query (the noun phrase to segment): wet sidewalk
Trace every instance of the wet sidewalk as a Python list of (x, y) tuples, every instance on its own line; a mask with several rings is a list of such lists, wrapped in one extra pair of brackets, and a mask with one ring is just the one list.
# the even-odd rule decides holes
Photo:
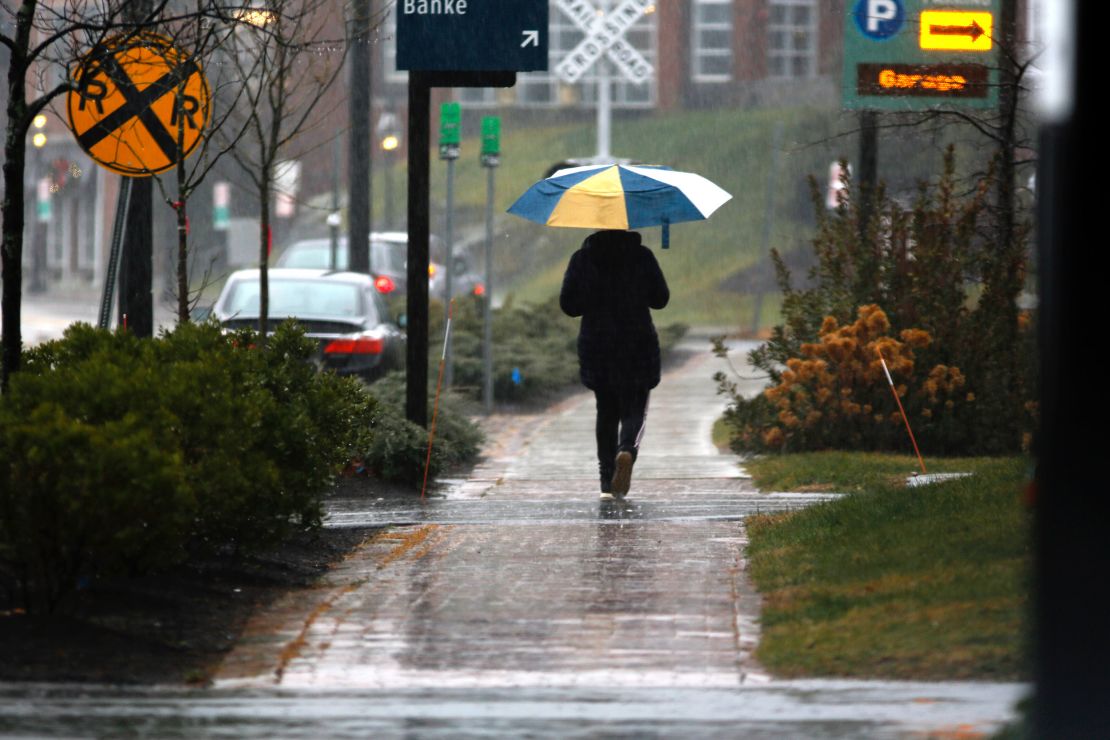
[(685, 357), (653, 393), (646, 434), (626, 503), (598, 501), (591, 395), (576, 395), (543, 414), (507, 416), (488, 420), (490, 439), (483, 462), (464, 480), (448, 481), (426, 501), (353, 499), (334, 501), (327, 526), (389, 524), (391, 528), (367, 541), (312, 592), (294, 594), (254, 621), (218, 676), (217, 694), (301, 705), (332, 697), (336, 719), (391, 736), (451, 737), (885, 737), (982, 736), (1007, 720), (1027, 687), (1015, 684), (854, 681), (773, 681), (751, 656), (758, 641), (759, 600), (744, 572), (745, 515), (813, 505), (831, 494), (757, 493), (734, 456), (719, 452), (710, 441), (711, 425), (724, 408), (711, 377), (719, 366), (704, 340), (684, 344)]
[(684, 344), (685, 358), (652, 394), (647, 430), (626, 502), (599, 501), (593, 431), (593, 395), (576, 395), (545, 414), (489, 419), (490, 442), (483, 461), (466, 480), (450, 481), (426, 500), (340, 500), (331, 507), (328, 526), (391, 524), (394, 528), (371, 539), (336, 569), (309, 601), (300, 593), (255, 622), (219, 674), (222, 685), (339, 688), (573, 686), (728, 687), (765, 679), (750, 653), (757, 641), (758, 601), (744, 575), (744, 515), (808, 505), (828, 495), (757, 493), (733, 455), (720, 453), (711, 443), (711, 426), (724, 407), (711, 378), (716, 365), (706, 342)]

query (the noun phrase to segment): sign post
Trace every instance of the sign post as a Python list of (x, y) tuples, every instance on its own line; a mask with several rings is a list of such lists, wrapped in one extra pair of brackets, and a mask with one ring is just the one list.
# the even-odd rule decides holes
[(428, 335), (429, 198), (430, 92), (431, 87), (513, 87), (517, 71), (547, 70), (548, 45), (548, 0), (401, 0), (393, 6), (397, 16), (397, 70), (409, 70), (408, 101), (408, 271), (406, 367), (406, 418), (424, 427), (427, 423)]
[[(445, 285), (444, 298), (445, 322), (450, 314), (453, 295), (453, 220), (455, 163), (460, 154), (461, 138), (461, 108), (458, 102), (442, 103), (440, 110), (440, 140), (439, 145), (440, 159), (447, 162), (445, 217)], [(444, 354), (446, 387), (450, 388), (453, 383), (452, 347), (449, 336), (445, 340)]]
[(493, 411), (492, 314), (493, 286), (493, 229), (494, 173), (496, 168), (500, 163), (500, 118), (488, 116), (482, 118), (481, 129), (481, 164), (487, 171), (486, 235), (485, 244), (485, 269), (483, 303), (484, 338), (483, 345), (483, 403), (485, 412), (488, 416)]

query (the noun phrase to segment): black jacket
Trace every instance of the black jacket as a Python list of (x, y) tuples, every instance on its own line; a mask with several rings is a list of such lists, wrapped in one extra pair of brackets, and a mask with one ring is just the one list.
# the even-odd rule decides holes
[(649, 309), (663, 309), (669, 301), (669, 289), (653, 253), (642, 245), (639, 233), (615, 230), (597, 232), (589, 236), (571, 258), (564, 276), (560, 297), (560, 306), (567, 315), (582, 318), (578, 340), (581, 381), (590, 389), (620, 385), (654, 388), (660, 381), (660, 348)]

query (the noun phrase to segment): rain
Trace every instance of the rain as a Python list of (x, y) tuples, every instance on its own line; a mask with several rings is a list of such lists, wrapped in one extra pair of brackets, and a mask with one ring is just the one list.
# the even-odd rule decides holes
[[(1078, 279), (1045, 257), (1069, 238), (1070, 148), (1074, 110), (1071, 17), (1043, 0), (968, 0), (937, 11), (927, 0), (313, 0), (62, 2), (32, 4), (30, 43), (13, 2), (0, 3), (0, 69), (18, 68), (0, 94), (5, 113), (3, 339), (0, 450), (0, 639), (19, 661), (0, 673), (0, 737), (951, 737), (1041, 731), (1066, 714), (1067, 634), (1086, 629), (1075, 602), (1055, 591), (1056, 619), (1038, 623), (1037, 568), (1060, 564), (1069, 544), (1046, 532), (1043, 490), (1067, 485), (1052, 429), (1063, 354), (1044, 302)], [(152, 497), (106, 504), (140, 517), (117, 537), (151, 540), (117, 556), (80, 521), (66, 542), (64, 512), (48, 525), (55, 553), (95, 552), (55, 580), (30, 566), (31, 492), (56, 484), (62, 502), (129, 489)], [(79, 323), (105, 331), (95, 373), (72, 387), (116, 393), (105, 404), (61, 392), (27, 401), (93, 343)], [(598, 231), (628, 255), (587, 265), (588, 310), (571, 310), (571, 268)], [(933, 507), (954, 512), (916, 526), (922, 553), (902, 572), (889, 529)], [(990, 534), (964, 510), (990, 486), (1010, 486)], [(169, 613), (187, 608), (192, 591), (213, 627), (203, 640)], [(848, 539), (839, 562), (788, 559)], [(927, 589), (967, 576), (967, 600)], [(195, 366), (156, 378), (175, 351)], [(97, 658), (140, 642), (135, 663)], [(617, 328), (589, 337), (602, 304)], [(97, 458), (91, 451), (117, 443), (144, 451)], [(151, 524), (172, 512), (183, 523), (170, 536)], [(1073, 501), (1069, 521), (1099, 520)], [(868, 506), (886, 518), (859, 533)]]

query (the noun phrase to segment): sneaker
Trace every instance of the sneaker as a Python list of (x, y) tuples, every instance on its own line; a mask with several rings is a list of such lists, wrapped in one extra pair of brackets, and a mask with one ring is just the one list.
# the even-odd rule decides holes
[(630, 486), (633, 463), (633, 457), (631, 452), (627, 450), (622, 450), (617, 455), (615, 460), (616, 468), (612, 478), (612, 493), (618, 498), (622, 498), (628, 493)]
[(600, 500), (605, 501), (610, 501), (614, 500), (614, 496), (611, 492), (607, 491), (600, 491)]

